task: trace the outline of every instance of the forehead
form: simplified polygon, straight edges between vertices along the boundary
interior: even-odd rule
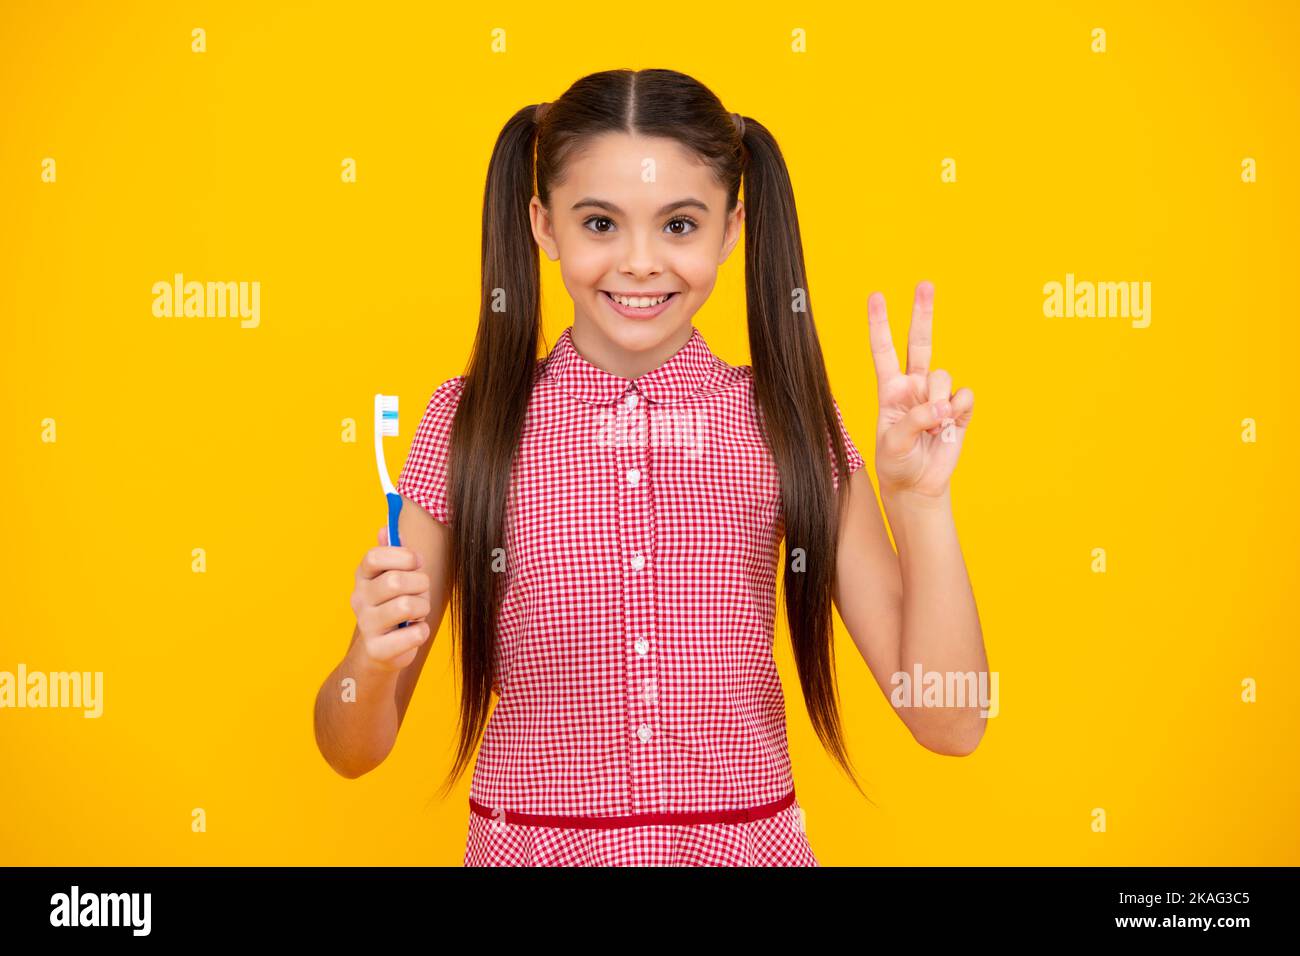
[[[565,169],[563,182],[555,184],[551,193],[566,207],[581,198],[591,197],[609,201],[627,210],[658,208],[662,203],[691,195],[711,202],[724,193],[710,168],[677,140],[663,137],[649,137],[620,132],[603,134],[591,140],[571,157]]]

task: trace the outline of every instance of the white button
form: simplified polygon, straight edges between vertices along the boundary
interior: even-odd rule
[[[641,474],[638,469],[633,468],[628,471],[626,476],[630,485],[634,487],[638,485]]]
[[[636,639],[634,647],[639,655],[645,655],[648,650],[648,642],[644,637]]]
[[[639,728],[637,732],[638,737],[644,742],[649,740],[653,733],[648,724],[642,724]]]
[[[632,570],[639,571],[644,567],[645,561],[644,556],[639,552],[632,554],[631,561]]]
[[[626,395],[626,404],[628,408],[635,408],[638,401],[638,395],[634,393]]]

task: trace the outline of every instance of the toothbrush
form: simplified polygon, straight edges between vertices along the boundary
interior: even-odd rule
[[[381,483],[386,495],[388,506],[388,538],[390,546],[400,546],[398,522],[402,506],[402,498],[393,485],[385,461],[382,438],[386,436],[398,436],[399,414],[398,409],[399,401],[398,396],[376,393],[374,405],[374,420],[375,452]],[[407,627],[410,622],[404,621],[398,624],[399,629]]]

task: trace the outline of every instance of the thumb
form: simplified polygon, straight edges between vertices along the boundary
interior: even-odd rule
[[[950,403],[945,400],[916,404],[906,415],[887,431],[885,440],[889,451],[899,457],[909,454],[920,434],[940,424],[951,411]]]
[[[385,525],[379,529],[378,536],[378,544],[381,546],[388,546],[388,535],[387,526]]]

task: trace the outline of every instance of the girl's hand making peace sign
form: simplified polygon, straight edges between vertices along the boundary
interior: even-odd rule
[[[870,341],[878,386],[879,413],[875,463],[882,495],[902,491],[938,498],[945,494],[973,413],[974,392],[966,387],[952,394],[952,378],[945,370],[930,371],[933,285],[924,281],[917,285],[908,340],[907,373],[901,372],[888,325],[884,297],[876,291],[868,299]]]

